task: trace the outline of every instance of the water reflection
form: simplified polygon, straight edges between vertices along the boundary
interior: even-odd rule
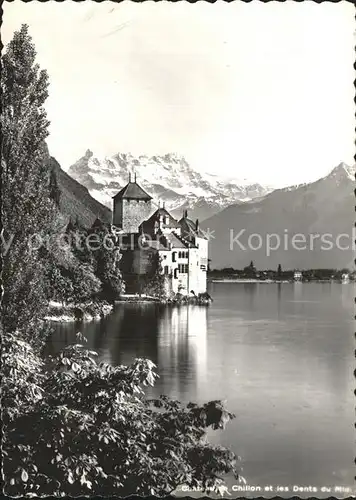
[[[122,307],[117,307],[114,313],[118,320],[114,321],[110,318],[108,325],[110,329],[108,336],[111,340],[112,360],[114,364],[129,364],[133,362],[135,358],[148,358],[157,364],[158,360],[158,353],[157,334],[159,319],[161,315],[161,309],[152,304],[143,304],[139,305],[133,304],[127,304]]]
[[[56,353],[66,345],[77,342],[76,335],[78,331],[82,332],[87,339],[86,347],[98,352],[99,360],[116,365],[132,363],[136,358],[149,358],[156,364],[159,377],[154,392],[168,393],[177,398],[186,399],[194,395],[199,396],[199,386],[204,383],[207,366],[207,308],[195,306],[169,308],[153,304],[124,304],[118,306],[110,316],[100,321],[96,322],[73,324],[72,323],[55,325],[55,333],[48,344],[46,352],[50,355]]]
[[[252,283],[243,283],[243,289],[245,293],[248,297],[249,303],[249,305],[252,310],[255,308],[255,300],[256,296],[257,288],[259,284],[255,282],[250,282]]]
[[[313,484],[320,486],[338,482],[342,485],[353,483],[353,373],[353,285],[305,283],[243,283],[213,283],[209,292],[215,299],[210,307],[160,307],[152,304],[142,305],[124,304],[117,307],[113,314],[100,322],[83,324],[79,327],[88,339],[88,347],[97,350],[101,358],[113,364],[129,364],[137,357],[148,357],[157,364],[160,377],[151,392],[156,395],[163,393],[184,401],[207,401],[213,399],[226,399],[228,408],[238,416],[223,433],[213,433],[217,443],[229,446],[244,458],[245,475],[251,484]],[[53,352],[74,340],[78,325],[56,325],[56,332],[48,346],[48,350]]]
[[[282,287],[282,283],[278,282],[280,283],[277,283],[277,313],[278,319],[280,319],[281,313],[281,297]]]
[[[199,383],[205,380],[207,365],[207,308],[196,306],[166,309],[159,323],[158,332],[158,347],[159,351],[158,358],[159,373],[161,378],[157,386],[164,392],[168,391],[178,398],[185,400],[188,392],[193,396],[199,394]],[[194,394],[191,393],[194,386]]]

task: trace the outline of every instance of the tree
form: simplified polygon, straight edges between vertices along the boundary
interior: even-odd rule
[[[278,280],[279,279],[283,278],[282,277],[282,268],[280,263],[278,266],[277,273]]]
[[[96,277],[92,268],[89,264],[80,264],[79,266],[74,268],[71,273],[70,277],[73,289],[71,299],[74,303],[78,303],[95,298],[99,292],[101,288],[101,284],[100,280]]]
[[[2,77],[1,81],[2,103],[1,125],[2,129],[2,198],[3,234],[4,240],[11,243],[9,250],[3,249],[3,275],[4,291],[2,305],[2,316],[4,328],[9,331],[17,329],[27,335],[32,335],[31,331],[38,332],[38,320],[42,317],[47,304],[44,284],[42,278],[44,274],[43,263],[38,257],[38,243],[48,235],[55,211],[55,206],[50,197],[48,159],[45,140],[48,134],[48,122],[44,108],[44,104],[48,94],[48,77],[45,71],[41,71],[35,62],[36,52],[28,31],[27,25],[23,25],[10,42],[2,58]]]
[[[162,260],[158,252],[152,252],[148,254],[150,263],[146,274],[144,279],[143,290],[145,294],[154,296],[158,298],[165,298],[166,294],[166,277],[163,273],[162,264]],[[151,252],[148,249],[147,252]]]
[[[56,263],[49,266],[47,278],[48,280],[48,298],[50,299],[68,303],[72,302],[77,304],[96,298],[101,288],[101,282],[94,274],[93,270],[89,264],[86,265],[76,261],[74,266],[66,268]]]
[[[53,167],[50,174],[49,189],[50,193],[50,197],[54,202],[57,208],[60,209],[60,202],[61,192],[59,188],[57,178]]]
[[[119,265],[121,258],[120,248],[117,244],[117,239],[111,228],[104,224],[101,224],[91,229],[88,234],[95,236],[98,243],[98,248],[95,247],[89,251],[93,259],[95,274],[101,283],[101,297],[106,300],[113,300],[119,296],[122,290],[123,285],[122,274]]]
[[[225,410],[220,401],[213,401],[201,406],[191,403],[186,406],[165,396],[150,400],[145,396],[143,387],[154,384],[156,378],[155,365],[149,360],[137,359],[132,365],[114,367],[95,361],[96,353],[87,350],[80,344],[68,346],[51,360],[51,364],[46,368],[30,346],[13,335],[6,334],[3,340],[4,360],[2,401],[5,439],[3,443],[3,474],[6,494],[10,496],[35,496],[39,493],[46,496],[81,496],[88,495],[111,496],[126,496],[132,494],[165,496],[182,484],[205,489],[222,487],[224,474],[232,473],[239,478],[235,465],[237,457],[227,449],[209,444],[206,439],[206,428],[222,429],[234,415]]]

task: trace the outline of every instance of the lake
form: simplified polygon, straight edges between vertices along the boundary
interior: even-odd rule
[[[210,441],[229,447],[242,458],[243,475],[250,486],[274,485],[274,492],[262,495],[274,497],[278,486],[314,486],[320,489],[317,494],[293,493],[299,496],[350,496],[349,492],[321,492],[320,487],[350,487],[354,485],[355,434],[354,429],[354,326],[353,314],[355,289],[353,284],[323,283],[211,283],[209,291],[215,301],[208,307],[188,306],[170,308],[149,304],[119,304],[112,314],[102,321],[83,324],[80,328],[87,338],[89,348],[97,350],[101,359],[113,364],[128,364],[137,357],[148,357],[157,364],[160,377],[151,394],[165,394],[186,402],[193,401],[204,402],[214,399],[225,399],[228,410],[237,415],[223,431],[209,432]],[[73,324],[54,325],[55,332],[48,346],[48,352],[55,352],[69,342],[74,342],[77,329]],[[248,491],[232,495],[249,496]],[[292,497],[290,491],[280,496]],[[228,479],[229,487],[236,482]]]

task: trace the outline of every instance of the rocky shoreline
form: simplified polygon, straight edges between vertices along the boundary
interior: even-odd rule
[[[164,305],[209,305],[213,300],[211,296],[207,293],[203,294],[186,296],[178,293],[170,297],[166,298],[152,296],[141,294],[142,295],[136,294],[129,295],[127,294],[123,295],[117,300],[115,300],[115,304],[128,303],[154,303]]]
[[[58,322],[74,322],[79,321],[88,322],[102,319],[113,311],[114,305],[104,301],[99,302],[95,301],[77,304],[71,303],[67,304],[54,301],[50,301],[48,305],[48,313],[45,317],[45,321]],[[185,296],[178,294],[169,298],[163,298],[141,294],[127,295],[126,294],[114,301],[115,305],[129,303],[137,304],[144,303],[150,303],[169,306],[178,305],[196,305],[205,306],[210,304],[214,300],[207,294],[202,294],[198,296]]]
[[[114,306],[106,302],[89,302],[78,304],[64,304],[59,302],[51,301],[50,300],[48,313],[45,319],[46,321],[63,322],[90,321],[99,320],[111,313]]]

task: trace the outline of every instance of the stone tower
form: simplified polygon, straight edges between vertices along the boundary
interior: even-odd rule
[[[151,205],[152,198],[136,183],[136,174],[135,174],[133,183],[131,180],[131,173],[130,175],[128,184],[113,197],[113,224],[127,233],[138,233],[140,224],[147,219],[148,219],[152,212]]]

